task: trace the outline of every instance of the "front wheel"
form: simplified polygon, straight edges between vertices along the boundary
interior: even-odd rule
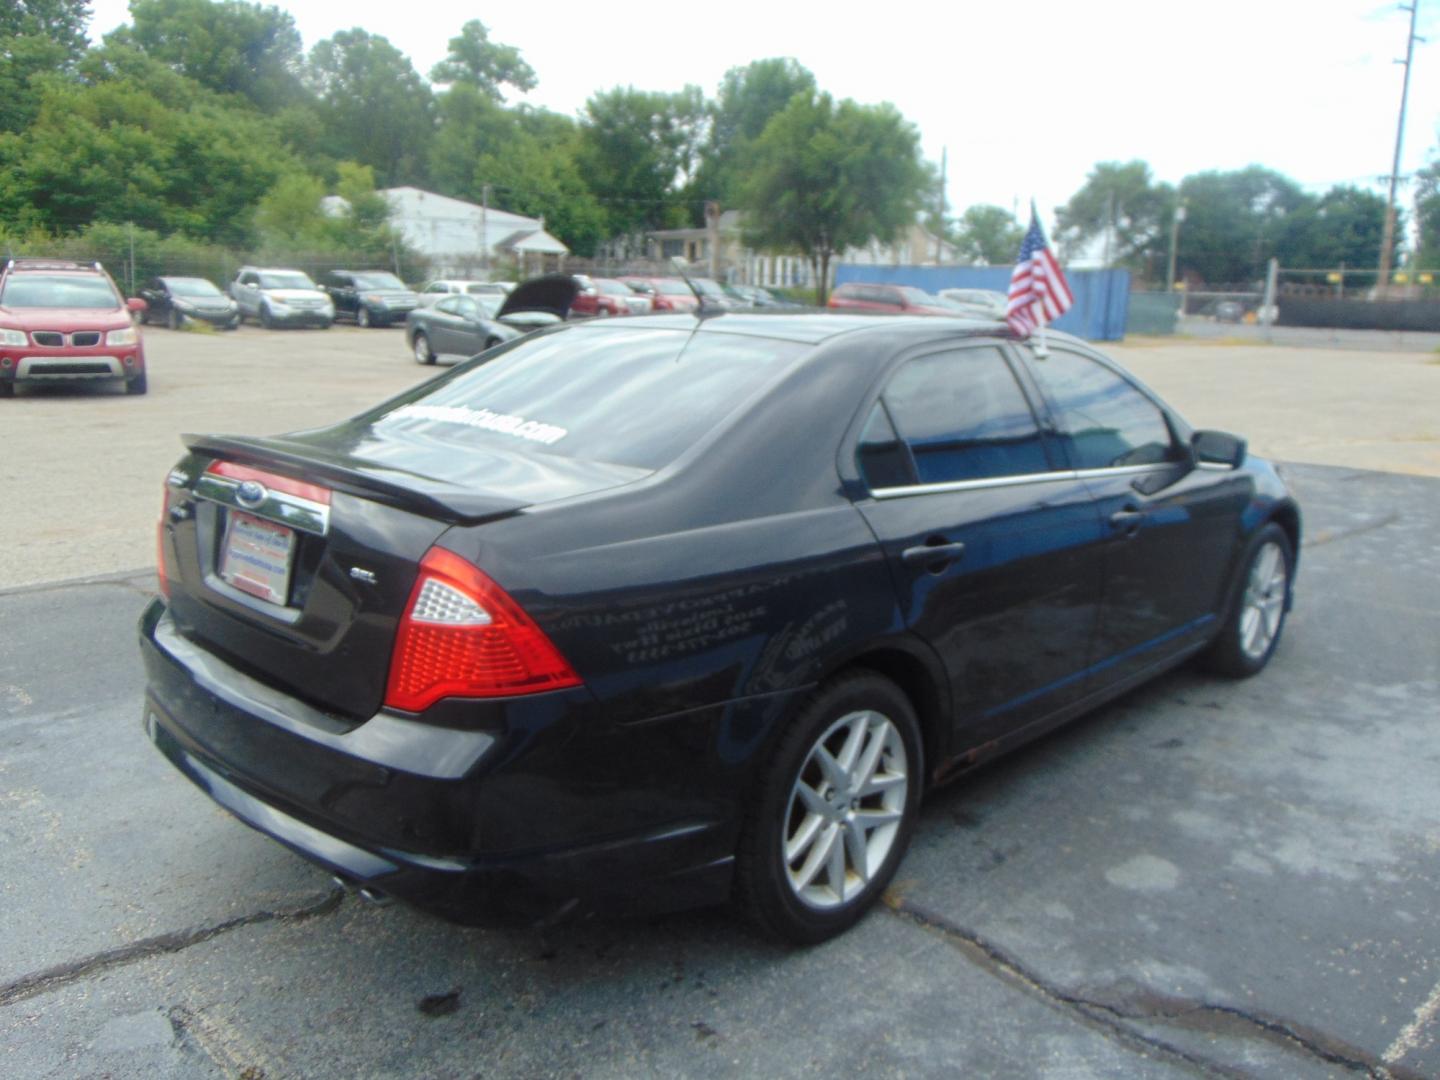
[[[737,857],[736,897],[740,906],[766,933],[797,944],[815,944],[848,929],[871,907],[891,880],[908,844],[923,787],[923,752],[918,721],[909,699],[892,681],[870,671],[857,671],[826,684],[813,695],[780,740],[754,796],[744,824]]]
[[[142,373],[129,379],[125,383],[125,393],[129,395],[143,395],[147,393],[148,386],[146,373]]]
[[[181,327],[181,318],[177,310],[172,306],[167,313],[167,329],[174,331],[178,331]]]
[[[259,321],[261,326],[268,330],[274,328],[275,324],[273,316],[269,307],[262,305],[259,311]]]
[[[367,329],[372,326],[372,322],[370,312],[365,306],[361,305],[357,310],[356,315],[356,323],[358,328]]]
[[[1217,673],[1237,678],[1253,676],[1266,666],[1279,642],[1289,605],[1291,579],[1294,557],[1291,541],[1283,529],[1273,522],[1263,527],[1251,541],[1221,632],[1202,656],[1203,665]]]
[[[422,332],[416,332],[413,341],[413,354],[418,364],[432,364],[436,363],[436,357],[430,348],[427,336]]]

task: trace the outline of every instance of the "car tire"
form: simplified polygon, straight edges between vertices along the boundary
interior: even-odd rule
[[[181,326],[181,320],[179,314],[174,307],[168,308],[166,323],[168,329],[175,331],[179,330]]]
[[[833,679],[814,692],[782,735],[750,800],[737,851],[735,898],[740,908],[768,935],[796,944],[815,944],[842,932],[859,920],[883,893],[902,858],[917,816],[924,775],[922,742],[918,720],[909,698],[890,680],[865,669]]]
[[[436,355],[431,351],[427,336],[422,332],[416,332],[412,344],[413,355],[417,363],[432,365],[436,362]]]
[[[128,395],[143,395],[147,393],[148,386],[146,373],[142,373],[125,381],[125,393]]]
[[[261,305],[259,312],[259,321],[261,326],[267,330],[275,328],[275,322],[268,305]]]
[[[1232,584],[1230,598],[1219,634],[1201,656],[1202,665],[1212,672],[1234,678],[1244,678],[1256,674],[1266,666],[1279,643],[1289,605],[1294,562],[1293,546],[1288,535],[1279,525],[1271,522],[1258,531],[1248,546],[1237,578]]]
[[[5,380],[0,382],[0,398],[6,398],[13,397],[15,393],[15,384],[13,381]]]

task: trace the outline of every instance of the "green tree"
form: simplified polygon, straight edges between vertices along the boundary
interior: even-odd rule
[[[807,256],[816,277],[816,303],[825,304],[831,259],[839,252],[877,240],[888,241],[914,222],[927,189],[928,175],[920,156],[918,131],[891,105],[863,106],[847,99],[836,104],[829,94],[798,95],[769,122],[754,147],[748,180],[741,191],[750,242],[757,247],[797,251]]]
[[[1143,274],[1149,271],[1157,256],[1167,252],[1168,230],[1175,204],[1175,194],[1170,186],[1154,182],[1147,164],[1137,159],[1126,163],[1114,162],[1098,163],[1090,173],[1085,184],[1057,213],[1057,239],[1071,251],[1080,246],[1100,244],[1110,266],[1126,266]]]
[[[1434,156],[1430,163],[1417,173],[1414,206],[1414,210],[1418,233],[1416,265],[1421,268],[1431,270],[1440,269],[1440,156]]]
[[[695,86],[675,94],[641,91],[630,86],[594,94],[586,104],[577,151],[577,162],[593,195],[606,209],[611,234],[633,234],[649,229],[685,223],[687,217],[677,183],[693,171],[699,108],[704,98]]]
[[[88,0],[7,0],[0,8],[0,132],[22,132],[33,123],[39,109],[43,81],[46,77],[70,72],[86,48],[85,26],[89,18]]]
[[[711,106],[708,136],[702,151],[695,189],[698,198],[719,200],[723,206],[735,206],[744,176],[745,165],[751,149],[771,119],[784,108],[796,94],[814,95],[816,88],[814,75],[792,58],[772,58],[754,61],[745,66],[731,68],[723,78],[715,101]]]
[[[163,233],[178,232],[196,239],[235,244],[248,242],[253,207],[258,199],[293,162],[259,118],[126,46],[107,46],[88,55],[81,66],[87,82],[47,81],[35,121],[22,134],[7,136],[0,155],[7,167],[0,207],[15,219],[70,232],[94,221],[128,222]]]
[[[0,9],[0,38],[27,36],[45,37],[61,47],[71,59],[77,59],[87,46],[86,29],[91,14],[89,0],[8,0]]]
[[[970,207],[961,215],[955,230],[955,241],[962,257],[971,263],[987,265],[1005,265],[1015,262],[1024,234],[1024,228],[1011,212],[997,206],[986,204],[978,204]]]
[[[132,27],[114,33],[108,40],[129,42],[183,75],[216,92],[245,96],[263,111],[272,112],[295,100],[302,92],[299,76],[302,59],[302,40],[290,15],[276,7],[231,0],[131,0]]]
[[[1267,260],[1278,255],[1283,241],[1287,216],[1302,207],[1308,198],[1295,182],[1276,172],[1257,166],[1231,172],[1211,171],[1187,176],[1180,185],[1179,196],[1188,213],[1180,233],[1177,263],[1180,273],[1194,273],[1210,284],[1231,284],[1257,281],[1264,277]]]
[[[318,101],[322,149],[333,158],[371,166],[383,187],[422,181],[434,129],[435,100],[429,87],[406,58],[388,40],[357,28],[337,33],[311,49],[306,78]]]
[[[501,101],[505,97],[500,87],[508,85],[522,92],[533,90],[537,84],[536,73],[522,58],[517,48],[490,41],[486,27],[478,20],[472,20],[464,24],[459,35],[449,40],[449,53],[446,59],[432,67],[430,77],[433,82],[444,84],[462,83],[472,86],[491,99]]]
[[[1308,196],[1288,213],[1275,253],[1283,266],[1314,269],[1338,267],[1342,263],[1351,268],[1374,269],[1378,264],[1384,224],[1386,200],[1380,195],[1349,186],[1337,186],[1316,200]],[[1403,220],[1397,220],[1397,236],[1403,235]]]

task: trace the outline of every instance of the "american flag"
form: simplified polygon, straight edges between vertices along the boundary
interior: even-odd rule
[[[1005,319],[1017,337],[1027,337],[1044,324],[1057,318],[1073,305],[1073,296],[1062,270],[1048,247],[1035,210],[1032,204],[1032,217],[1021,247],[1010,285]]]

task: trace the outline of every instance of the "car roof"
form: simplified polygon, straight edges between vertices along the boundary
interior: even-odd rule
[[[820,311],[809,313],[788,313],[760,311],[746,312],[719,312],[698,316],[694,314],[632,315],[623,320],[624,328],[689,329],[699,333],[732,333],[816,345],[845,335],[876,331],[895,337],[943,336],[947,333],[956,336],[1010,336],[1003,321],[963,316],[947,317],[835,313]],[[577,329],[598,328],[614,325],[614,319],[573,324]],[[1068,336],[1048,330],[1057,340]]]
[[[7,272],[12,271],[42,271],[46,272],[65,271],[95,274],[104,272],[99,262],[83,263],[67,260],[22,257],[8,260],[4,268]]]

